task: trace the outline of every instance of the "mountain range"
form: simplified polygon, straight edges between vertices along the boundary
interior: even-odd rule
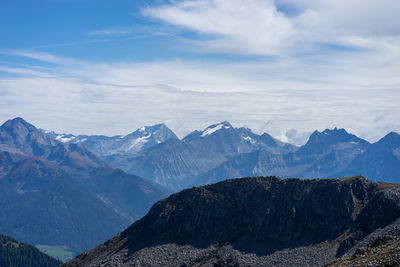
[[[0,233],[8,235],[24,242],[43,247],[65,248],[74,255],[91,248],[111,237],[142,217],[156,201],[184,188],[218,182],[226,179],[250,176],[278,175],[284,178],[342,177],[363,174],[374,180],[383,180],[387,182],[400,182],[400,135],[392,131],[380,140],[372,144],[342,129],[335,128],[313,133],[306,144],[300,147],[282,142],[265,133],[259,135],[244,127],[237,128],[226,122],[214,124],[200,131],[195,131],[180,139],[163,124],[143,127],[125,136],[86,136],[62,135],[39,129],[19,117],[0,125],[0,209],[4,211],[0,215]]]
[[[316,131],[310,137],[307,143],[295,152],[284,154],[275,154],[262,149],[253,152],[241,154],[232,158],[215,168],[199,176],[197,182],[198,185],[217,182],[227,178],[278,174],[282,177],[298,177],[302,178],[311,177],[342,177],[362,174],[375,180],[379,179],[389,182],[400,182],[400,135],[396,133],[392,132],[387,135],[377,142],[373,144],[346,132],[344,129],[334,129],[321,132]]]
[[[75,254],[88,249],[112,236],[126,227],[135,220],[143,216],[155,201],[167,196],[168,190],[138,177],[110,167],[103,159],[80,144],[66,144],[51,138],[41,131],[21,118],[6,121],[0,128],[0,201],[1,216],[0,232],[26,242],[36,245],[65,246],[72,250]]]
[[[102,135],[80,135],[76,136],[71,134],[58,134],[53,131],[44,131],[50,138],[69,144],[81,144],[95,153],[103,157],[115,154],[134,154],[143,150],[150,148],[171,138],[177,139],[177,136],[167,127],[163,124],[158,124],[151,126],[144,126],[137,130],[129,134],[123,136],[121,135],[110,137]]]
[[[362,174],[374,180],[383,179],[388,182],[400,182],[400,138],[398,133],[392,132],[373,144],[348,132],[344,129],[327,129],[321,132],[317,131],[311,134],[307,143],[301,147],[281,142],[266,133],[259,135],[244,127],[236,128],[226,121],[210,126],[201,131],[195,131],[180,140],[165,126],[156,125],[139,129],[128,136],[137,136],[137,139],[130,139],[130,142],[139,143],[143,136],[155,136],[157,131],[160,127],[170,134],[158,138],[159,142],[150,142],[139,150],[129,150],[120,148],[121,153],[111,149],[102,152],[103,158],[109,165],[123,170],[128,173],[137,175],[175,191],[192,186],[216,182],[229,178],[266,175],[277,175],[281,177],[333,177],[350,176]],[[99,147],[103,143],[94,141],[96,137],[92,137],[93,142],[90,146]],[[110,137],[110,139],[120,140],[123,137]],[[121,144],[119,140],[116,144]]]
[[[232,179],[218,183],[184,190],[158,202],[153,206],[147,215],[113,238],[94,249],[81,254],[63,266],[324,266],[329,263],[333,266],[366,266],[397,266],[400,260],[398,245],[400,241],[400,188],[398,184],[390,184],[370,181],[362,176],[339,179],[281,179],[277,177],[263,177]],[[370,261],[365,263],[367,256]]]

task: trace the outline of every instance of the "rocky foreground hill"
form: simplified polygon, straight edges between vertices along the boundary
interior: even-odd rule
[[[68,266],[323,266],[328,264],[348,266],[358,260],[360,264],[368,257],[388,254],[387,263],[398,263],[399,257],[398,242],[400,234],[400,185],[373,182],[361,177],[337,179],[282,179],[275,177],[257,177],[227,180],[219,183],[184,190],[156,203],[146,216],[112,239],[94,249],[84,253],[65,265]],[[379,265],[379,260],[386,260],[379,258],[375,265]]]

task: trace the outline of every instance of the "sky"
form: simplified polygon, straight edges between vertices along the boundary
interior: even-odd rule
[[[202,129],[217,122],[228,121],[235,127],[247,126],[257,133],[266,132],[284,141],[300,144],[304,143],[311,132],[335,127],[342,128],[374,143],[390,131],[400,132],[400,1],[396,0],[153,0],[0,0],[0,122],[20,116],[38,127],[60,133],[117,135],[131,132],[142,126],[164,123],[181,137],[196,129]]]

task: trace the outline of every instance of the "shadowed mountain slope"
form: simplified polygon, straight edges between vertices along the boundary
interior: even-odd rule
[[[322,266],[344,255],[372,233],[395,222],[400,216],[400,187],[396,185],[372,182],[362,177],[342,179],[280,179],[276,177],[258,177],[227,180],[216,184],[193,188],[184,190],[156,203],[146,216],[112,239],[94,249],[82,254],[70,262],[65,266],[96,266],[102,264],[109,266],[149,265],[154,266],[272,266]]]
[[[108,205],[103,202],[94,194],[55,165],[45,159],[34,157],[25,157],[25,159],[13,162],[11,171],[0,179],[0,222],[0,232],[14,237],[19,240],[33,244],[66,245],[76,252],[86,250],[103,241],[121,230],[129,224],[129,220],[119,215]],[[13,157],[7,152],[0,152],[1,157],[7,156]]]
[[[145,214],[153,203],[167,195],[169,191],[154,185],[137,176],[109,167],[105,161],[80,144],[66,144],[52,139],[32,125],[20,118],[6,121],[0,128],[0,205],[3,209],[2,216],[3,222],[0,226],[0,231],[32,244],[55,245],[66,245],[76,253],[83,251],[114,235]]]
[[[346,175],[349,173],[361,173],[369,177],[372,177],[376,179],[384,179],[388,182],[400,182],[400,135],[397,133],[391,132],[377,142],[368,147],[366,151],[355,158],[349,169],[342,174]]]
[[[81,145],[77,144],[68,145],[49,137],[34,126],[21,118],[16,118],[6,121],[0,128],[0,151],[5,151],[22,154],[28,156],[35,156],[45,158],[59,166],[69,173],[75,176],[83,177],[92,169],[98,167],[107,167],[108,165],[104,160]]]
[[[11,238],[0,234],[0,266],[25,267],[35,266],[48,267],[54,267],[59,266],[62,262],[50,257],[47,255],[41,252],[36,248],[30,245],[23,243],[21,243]]]
[[[45,133],[21,118],[15,118],[4,123],[0,128],[0,151],[8,151],[18,153],[27,156],[34,156],[44,158],[55,164],[73,178],[78,181],[90,191],[96,194],[108,205],[131,222],[143,216],[154,202],[166,196],[170,191],[159,186],[155,186],[147,182],[141,178],[112,168],[101,158],[80,144],[66,144],[48,137]],[[7,158],[0,158],[0,176],[9,170]],[[161,132],[162,126],[155,127]]]

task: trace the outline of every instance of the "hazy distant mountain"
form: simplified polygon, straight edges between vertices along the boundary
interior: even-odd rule
[[[293,145],[282,142],[265,133],[261,135],[254,134],[249,128],[240,127],[242,128],[235,128],[227,121],[209,126],[202,131],[195,131],[185,137],[183,141],[190,144],[197,152],[202,150],[221,155],[225,158],[230,158],[231,156],[256,150],[260,148],[264,148],[268,151],[280,154],[296,151],[297,147]]]
[[[400,239],[400,185],[372,182],[362,177],[354,177],[343,179],[280,179],[276,177],[257,177],[228,180],[211,185],[186,189],[156,203],[145,217],[138,221],[106,243],[80,255],[64,266],[251,266],[323,266],[345,255],[345,260],[360,261],[360,256],[374,248],[388,243],[392,245],[390,252],[398,253],[392,255],[386,250],[373,252],[376,259],[384,257],[384,261],[389,263],[394,259],[399,259],[398,243]],[[379,265],[379,261],[372,266],[397,266],[397,264]]]
[[[200,185],[217,182],[229,178],[265,175],[278,175],[282,177],[330,177],[349,176],[363,174],[373,179],[385,179],[385,181],[399,181],[399,153],[398,134],[393,133],[373,145],[343,129],[327,129],[321,132],[315,131],[304,146],[298,147],[280,142],[267,134],[258,135],[246,128],[234,128],[227,121],[207,127],[202,131],[194,131],[182,140],[174,139],[132,156],[113,155],[106,158],[109,163],[124,170],[150,179],[173,190],[177,190],[194,185]]]
[[[310,155],[320,155],[324,154],[333,150],[357,150],[353,153],[362,153],[369,146],[369,142],[349,133],[344,129],[339,129],[335,128],[331,130],[327,129],[322,132],[316,131],[309,137],[309,139],[305,145],[299,148],[298,154],[307,156]]]
[[[103,168],[97,168],[90,173],[90,179],[83,181],[83,182],[89,189],[97,194],[103,201],[111,206],[117,213],[126,218],[131,222],[140,218],[145,215],[151,206],[158,200],[169,195],[173,191],[156,184],[155,185],[137,176],[125,173],[125,172],[119,169]]]
[[[34,156],[43,157],[61,167],[68,172],[78,176],[83,176],[93,168],[100,167],[108,167],[107,163],[101,158],[81,145],[77,144],[68,145],[49,137],[41,131],[21,118],[16,118],[6,121],[0,128],[0,151],[6,151],[23,154],[29,156]]]
[[[310,137],[307,143],[303,146],[295,153],[294,157],[301,160],[303,165],[307,165],[307,168],[303,170],[294,170],[290,175],[297,177],[336,177],[342,172],[350,167],[354,159],[359,155],[363,154],[371,144],[368,142],[354,135],[347,132],[346,130],[334,128],[333,130],[327,129],[322,132],[315,131]],[[353,176],[365,173],[348,173],[348,176]],[[290,164],[289,167],[297,167]]]
[[[300,147],[283,143],[267,134],[257,135],[247,128],[235,128],[227,122],[221,122],[210,126],[201,131],[194,131],[181,140],[173,138],[138,153],[129,155],[123,154],[116,154],[105,157],[106,161],[113,166],[154,181],[173,190],[177,190],[191,186],[220,181],[227,178],[260,175],[278,175],[282,177],[333,177],[363,174],[373,179],[379,178],[388,181],[399,181],[399,158],[398,145],[395,140],[396,133],[391,134],[392,141],[379,142],[372,144],[342,129],[327,129],[321,132],[317,131],[311,134],[307,143]]]
[[[265,175],[271,175],[279,173],[283,176],[289,176],[288,161],[292,164],[298,165],[300,164],[293,155],[284,155],[274,154],[264,150],[264,148],[256,151],[247,153],[243,153],[224,162],[218,166],[196,177],[193,185],[202,185],[215,183],[230,178],[234,178]]]
[[[145,126],[125,136],[117,136],[109,137],[101,135],[93,135],[89,136],[85,135],[81,135],[75,136],[71,134],[57,134],[53,132],[46,132],[47,135],[52,138],[68,144],[81,144],[90,150],[101,156],[107,156],[115,154],[120,154],[129,155],[134,154],[152,147],[167,140],[172,138],[177,139],[177,137],[168,127],[163,124],[157,124],[152,126]]]
[[[15,158],[16,160],[7,162],[11,170],[0,178],[0,228],[0,232],[14,237],[19,240],[33,244],[66,245],[76,252],[88,249],[101,242],[118,232],[131,222],[114,211],[112,207],[100,200],[97,196],[64,172],[58,167],[45,159],[36,157],[27,157],[21,158],[6,152],[0,152],[0,158]]]
[[[231,158],[242,153],[250,152],[261,148],[276,153],[285,153],[296,151],[297,147],[292,145],[283,143],[273,138],[267,134],[260,135],[254,134],[249,128],[235,128],[227,122],[212,125],[201,131],[194,131],[183,139],[171,139],[154,147],[131,156],[121,155],[113,155],[105,158],[110,164],[126,171],[152,180],[173,190],[178,190],[190,185],[194,182],[194,177],[211,169]]]
[[[375,179],[384,180],[390,182],[400,182],[400,134],[393,132],[391,132],[377,142],[369,146],[364,153],[357,156],[346,171],[343,174],[345,175],[349,173],[362,173],[362,174]]]
[[[229,178],[233,178],[250,176],[273,175],[278,175],[282,177],[300,177],[304,178],[323,177],[336,177],[346,173],[346,175],[367,174],[364,172],[347,171],[353,168],[353,161],[359,156],[365,154],[372,145],[366,141],[346,132],[344,129],[336,129],[330,130],[328,129],[322,132],[315,131],[310,137],[306,144],[293,153],[281,154],[274,154],[263,149],[249,153],[244,153],[230,159],[213,169],[199,176],[194,184],[199,185],[209,183],[214,183]],[[372,179],[376,176],[370,176]],[[386,178],[381,176],[378,178]]]
[[[8,228],[2,233],[8,233],[21,240],[36,244],[41,243],[53,245],[69,245],[74,239],[74,251],[78,252],[88,248],[121,230],[130,223],[144,215],[154,202],[168,195],[168,190],[163,190],[161,186],[155,186],[139,177],[112,168],[101,158],[80,144],[65,144],[49,137],[32,125],[20,118],[8,121],[0,127],[0,189],[2,193],[1,200],[7,212],[2,213],[5,217],[3,226]],[[38,220],[29,221],[30,217]]]
[[[59,266],[62,262],[55,259],[41,252],[36,248],[30,245],[23,243],[21,243],[12,238],[0,234],[0,266],[21,267],[33,266],[48,267],[54,267]]]
[[[131,221],[141,217],[155,201],[167,195],[168,190],[163,190],[152,185],[146,182],[141,178],[134,175],[127,174],[109,167],[107,163],[101,158],[81,144],[66,144],[49,137],[42,131],[38,129],[21,118],[17,118],[8,121],[0,127],[0,151],[11,151],[20,153],[30,156],[40,156],[54,163],[93,192],[97,194],[106,202],[111,205],[122,215]],[[136,196],[124,201],[122,195],[118,195],[119,190],[124,190],[125,194],[130,194]],[[7,168],[7,164],[4,160],[3,168]],[[2,167],[0,165],[0,176]]]

